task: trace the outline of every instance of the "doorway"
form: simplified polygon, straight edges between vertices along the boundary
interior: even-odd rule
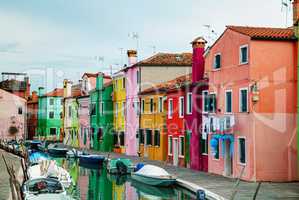
[[[225,142],[225,147],[224,152],[225,150],[224,159],[225,168],[224,171],[224,176],[230,176],[228,177],[232,176],[233,171],[232,168],[232,162],[231,145],[231,141],[229,140],[226,140],[222,142]]]
[[[178,138],[174,138],[173,141],[173,164],[174,166],[178,166]]]

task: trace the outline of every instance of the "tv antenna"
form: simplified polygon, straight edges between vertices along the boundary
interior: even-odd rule
[[[133,33],[129,33],[128,36],[129,37],[133,39],[134,40],[136,40],[136,49],[138,52],[139,48],[139,34],[136,32],[131,32]],[[138,57],[138,54],[137,55]]]
[[[202,26],[205,28],[206,28],[207,32],[207,41],[211,41],[209,42],[213,43],[217,37],[217,33],[216,32],[211,26],[212,25],[206,24]]]
[[[292,0],[281,0],[281,12],[284,12],[285,14],[285,25],[287,28],[288,22],[288,15],[291,10],[291,6]]]
[[[149,46],[152,50],[154,55],[156,52],[156,46],[154,45],[150,46]]]

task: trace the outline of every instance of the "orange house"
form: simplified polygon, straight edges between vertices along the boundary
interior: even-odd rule
[[[290,181],[297,180],[296,169],[296,158],[297,154],[296,139],[296,73],[295,69],[296,63],[296,44],[293,29],[268,28],[228,26],[225,31],[210,49],[206,59],[205,71],[209,78],[209,91],[204,92],[205,97],[204,103],[205,107],[204,122],[205,131],[209,132],[209,172],[235,178],[241,175],[241,179],[249,181]]]

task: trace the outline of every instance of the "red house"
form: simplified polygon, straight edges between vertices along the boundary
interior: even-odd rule
[[[27,106],[27,126],[28,134],[26,139],[28,139],[32,140],[37,133],[37,122],[38,104],[38,96],[36,91],[33,91],[31,96],[28,97]]]

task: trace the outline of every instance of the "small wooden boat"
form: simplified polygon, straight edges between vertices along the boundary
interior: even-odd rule
[[[151,165],[146,165],[137,171],[132,173],[131,175],[132,179],[149,185],[156,186],[162,186],[164,187],[172,185],[176,182],[176,178],[163,169],[157,166]]]
[[[103,162],[105,159],[105,157],[100,155],[80,155],[79,157],[79,161],[80,165],[85,164],[91,165],[102,166]]]
[[[31,154],[30,152],[29,158],[29,162],[32,163],[38,163],[43,160],[48,160],[51,158],[48,156],[49,155],[42,152],[32,152]]]
[[[34,179],[26,181],[23,185],[22,189],[24,197],[25,200],[40,200],[59,199],[71,199],[71,197],[67,196],[67,194],[63,186],[58,180],[50,178],[36,178],[38,179]]]
[[[76,150],[77,149],[71,149],[73,150],[69,150],[66,154],[66,157],[71,158],[79,158],[79,156],[83,155],[87,155],[89,154],[84,154],[84,152]]]
[[[107,169],[108,173],[115,174],[131,174],[134,170],[135,167],[130,159],[124,158],[115,158],[113,159],[108,159],[107,162]]]
[[[56,144],[49,144],[48,149],[48,153],[53,156],[63,157],[67,155],[66,154],[68,151],[68,149],[63,146],[65,145],[58,143],[54,143]]]
[[[56,143],[53,141],[47,140],[45,141],[41,142],[43,143],[38,144],[38,150],[46,152],[48,150],[48,146],[51,144]]]

